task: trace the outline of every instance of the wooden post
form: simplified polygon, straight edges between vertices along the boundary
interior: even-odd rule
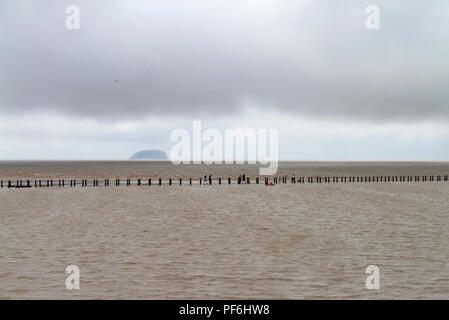
[[[137,183],[139,187],[141,184],[141,179],[138,179]]]
[[[27,180],[27,187],[31,187],[30,182],[30,180]]]
[[[148,184],[150,187],[152,182],[150,178],[148,181]]]
[[[228,178],[228,183],[230,186],[231,182],[231,178]]]
[[[11,188],[11,182],[12,181],[8,180],[8,188]]]
[[[222,183],[222,179],[223,178],[219,177],[219,185],[223,184]]]
[[[247,177],[247,184],[250,184],[250,179],[251,178]]]
[[[189,184],[192,185],[192,178],[189,179]]]
[[[256,184],[259,184],[259,177],[256,177]]]
[[[169,178],[169,185],[172,185],[172,180],[173,179]]]
[[[161,180],[161,178],[159,178],[159,186],[161,186],[162,185]]]
[[[179,184],[182,185],[182,178],[179,179]]]

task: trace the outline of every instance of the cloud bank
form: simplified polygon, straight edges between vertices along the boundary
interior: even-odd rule
[[[378,122],[449,120],[449,64],[447,58],[449,51],[449,3],[445,1],[356,1],[247,0],[185,1],[176,0],[160,1],[18,1],[0,2],[0,109],[4,112],[17,114],[41,111],[100,119],[134,119],[164,116],[192,119],[202,115],[213,116],[237,114],[247,107],[312,117],[371,121]],[[76,32],[65,29],[65,7],[71,4],[80,6],[81,29]],[[365,28],[366,5],[377,4],[381,11],[381,30],[370,31]]]

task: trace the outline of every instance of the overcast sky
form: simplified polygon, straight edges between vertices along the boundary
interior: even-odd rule
[[[191,130],[192,120],[202,120],[204,128],[213,127],[220,129],[237,127],[276,128],[280,130],[280,157],[284,159],[357,160],[449,160],[449,1],[423,1],[241,0],[169,0],[163,1],[63,0],[2,0],[0,4],[0,159],[124,159],[140,149],[156,148],[169,151],[171,130],[181,127]],[[367,5],[377,5],[380,9],[380,30],[368,30],[365,26]],[[80,8],[80,30],[66,29],[66,7],[72,3]]]

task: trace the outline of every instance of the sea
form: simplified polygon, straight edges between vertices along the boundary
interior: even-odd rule
[[[218,184],[215,179],[235,178],[244,174],[254,180],[260,168],[256,165],[174,165],[168,162],[146,161],[0,161],[0,180],[83,179],[192,179],[196,181],[207,175],[214,179],[214,185],[187,184],[130,186],[70,187],[0,189],[0,299],[449,299],[449,181],[349,183],[261,184]],[[449,162],[280,162],[277,176],[295,177],[372,176],[443,176],[449,174]],[[79,269],[79,290],[66,284],[73,274],[66,270],[69,265]],[[377,270],[378,287],[372,287],[373,268]]]

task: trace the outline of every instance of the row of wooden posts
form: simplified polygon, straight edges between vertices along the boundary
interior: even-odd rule
[[[319,177],[301,177],[297,178],[293,177],[274,177],[270,178],[266,177],[256,177],[252,180],[249,176],[244,180],[239,179],[234,181],[230,178],[224,181],[221,177],[215,180],[210,178],[204,181],[201,177],[199,180],[190,178],[185,180],[181,178],[177,179],[175,183],[180,185],[205,184],[252,184],[250,183],[260,184],[261,180],[265,184],[285,184],[290,183],[294,184],[330,183],[370,183],[403,182],[433,182],[448,181],[448,175],[440,176],[442,175],[432,176],[363,176]],[[84,179],[78,180],[74,179],[68,180],[16,180],[15,182],[10,180],[6,181],[0,180],[0,187],[14,188],[49,187],[74,187],[79,186],[84,187],[91,186],[95,187],[104,186],[110,186],[110,179],[98,180],[100,179]],[[173,185],[175,182],[173,179],[163,180],[160,178],[155,180],[149,179],[136,179],[138,180],[127,179],[123,181],[120,179],[115,179],[115,186],[119,186],[123,183],[127,186],[135,185],[139,186],[146,185]]]

